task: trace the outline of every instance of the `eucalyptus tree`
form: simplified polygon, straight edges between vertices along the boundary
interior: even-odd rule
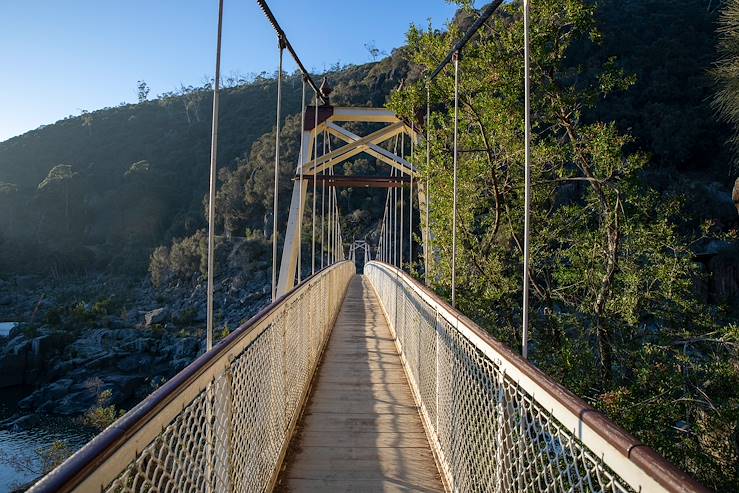
[[[730,141],[735,151],[735,165],[739,160],[739,132],[739,0],[727,0],[720,16],[718,32],[719,36],[718,48],[719,58],[712,72],[713,77],[717,84],[717,90],[713,99],[713,105],[720,117],[731,125],[734,130],[733,135]]]
[[[636,148],[630,135],[620,132],[614,122],[586,120],[583,116],[606,97],[622,95],[634,82],[634,77],[620,69],[614,57],[597,66],[572,60],[573,47],[600,42],[594,3],[583,0],[539,0],[531,3],[531,61],[533,131],[532,168],[532,346],[531,359],[583,397],[587,397],[649,443],[704,478],[732,463],[729,451],[718,460],[710,447],[693,435],[675,433],[675,423],[687,418],[696,430],[722,429],[721,446],[730,444],[731,411],[736,392],[722,393],[723,410],[699,397],[709,389],[692,383],[712,373],[702,357],[689,358],[677,341],[694,340],[714,330],[731,338],[731,326],[718,327],[712,314],[699,306],[694,293],[694,280],[699,278],[686,238],[681,237],[676,226],[684,197],[657,193],[643,179],[650,159]],[[461,54],[459,98],[459,163],[457,297],[459,306],[489,328],[494,335],[515,347],[519,346],[522,254],[524,133],[523,34],[521,1],[505,3]],[[453,72],[447,68],[430,85],[431,121],[420,120],[426,112],[426,82],[423,78],[393,95],[391,108],[424,127],[431,143],[429,166],[422,155],[415,163],[430,182],[432,246],[435,253],[430,278],[441,293],[450,291],[452,188]],[[408,34],[407,56],[426,73],[432,72],[462,34],[454,22],[446,33],[412,26]],[[724,364],[725,352],[715,351],[710,358],[737,382],[737,372]]]

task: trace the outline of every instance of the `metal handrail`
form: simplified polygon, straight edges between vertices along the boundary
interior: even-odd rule
[[[327,313],[320,315],[329,328],[323,334],[319,349],[312,357],[310,373],[312,375],[329,334],[354,269],[352,262],[344,261],[329,266],[304,280],[301,284],[266,307],[204,354],[155,391],[46,476],[28,491],[35,493],[44,493],[74,491],[102,491],[141,455],[143,449],[151,445],[191,402],[209,388],[218,377],[229,371],[229,366],[249,348],[251,344],[275,323],[293,301],[299,301],[323,280],[333,278],[340,283],[335,292],[319,293],[328,299]],[[289,432],[281,445],[280,462],[284,455],[295,423],[299,414],[299,408],[297,414],[291,417]],[[308,393],[310,381],[308,377],[308,383],[302,391],[301,402]]]
[[[468,366],[472,358],[481,358],[485,365],[484,369],[474,368],[487,375],[494,366],[496,378],[505,383],[505,395],[514,395],[514,386],[522,403],[506,403],[502,406],[513,406],[519,420],[513,428],[515,439],[506,443],[510,446],[518,440],[525,440],[536,426],[534,414],[541,413],[548,426],[552,417],[556,422],[555,426],[563,430],[589,454],[603,464],[593,466],[597,473],[616,475],[607,491],[626,491],[700,493],[709,491],[688,475],[674,466],[652,449],[645,445],[517,354],[495,339],[471,320],[453,308],[427,287],[392,265],[374,260],[365,266],[365,273],[376,291],[395,335],[413,391],[419,403],[427,430],[447,483],[455,490],[461,489],[451,461],[460,461],[461,451],[441,445],[438,426],[438,416],[429,416],[429,410],[434,406],[419,386],[424,377],[416,366],[421,366],[420,355],[427,360],[435,355],[421,350],[420,343],[424,326],[424,313],[419,304],[434,314],[435,320],[429,330],[436,331],[437,357],[444,340],[457,351],[455,357],[464,359]],[[434,395],[439,398],[441,376],[434,374],[437,387]],[[516,428],[525,424],[528,428],[516,436]],[[472,357],[464,351],[465,347],[474,348]],[[497,444],[484,443],[484,447],[493,450]],[[420,361],[411,364],[415,353]],[[475,456],[475,460],[482,461],[482,457]],[[627,485],[621,488],[618,483]]]

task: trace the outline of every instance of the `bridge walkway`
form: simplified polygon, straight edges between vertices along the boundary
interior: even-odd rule
[[[382,310],[372,287],[364,277],[357,275],[352,279],[323,358],[311,396],[293,441],[278,486],[280,491],[423,492],[445,491],[398,353]]]

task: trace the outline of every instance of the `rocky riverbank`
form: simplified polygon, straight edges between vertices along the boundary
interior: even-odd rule
[[[18,401],[18,413],[3,422],[5,428],[22,429],[33,425],[38,415],[78,416],[95,406],[99,395],[106,390],[111,392],[110,404],[127,410],[205,351],[205,282],[201,275],[187,283],[172,284],[155,289],[148,280],[109,277],[101,275],[87,275],[82,277],[51,279],[45,277],[23,276],[0,280],[0,320],[22,321],[5,337],[0,337],[0,389],[22,386],[32,389],[31,393]],[[216,340],[234,329],[268,303],[270,290],[266,276],[256,276],[248,282],[241,276],[228,272],[216,281]]]

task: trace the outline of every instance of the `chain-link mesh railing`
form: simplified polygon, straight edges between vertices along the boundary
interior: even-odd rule
[[[311,383],[313,374],[355,269],[351,262],[341,262],[317,274],[244,325],[137,406],[41,481],[30,491],[37,492],[65,491],[146,492],[261,492],[269,489],[274,482]]]
[[[365,273],[378,295],[391,327],[441,471],[449,490],[465,492],[601,492],[705,491],[702,487],[556,383],[498,342],[407,275],[387,264],[371,262],[365,266]]]

